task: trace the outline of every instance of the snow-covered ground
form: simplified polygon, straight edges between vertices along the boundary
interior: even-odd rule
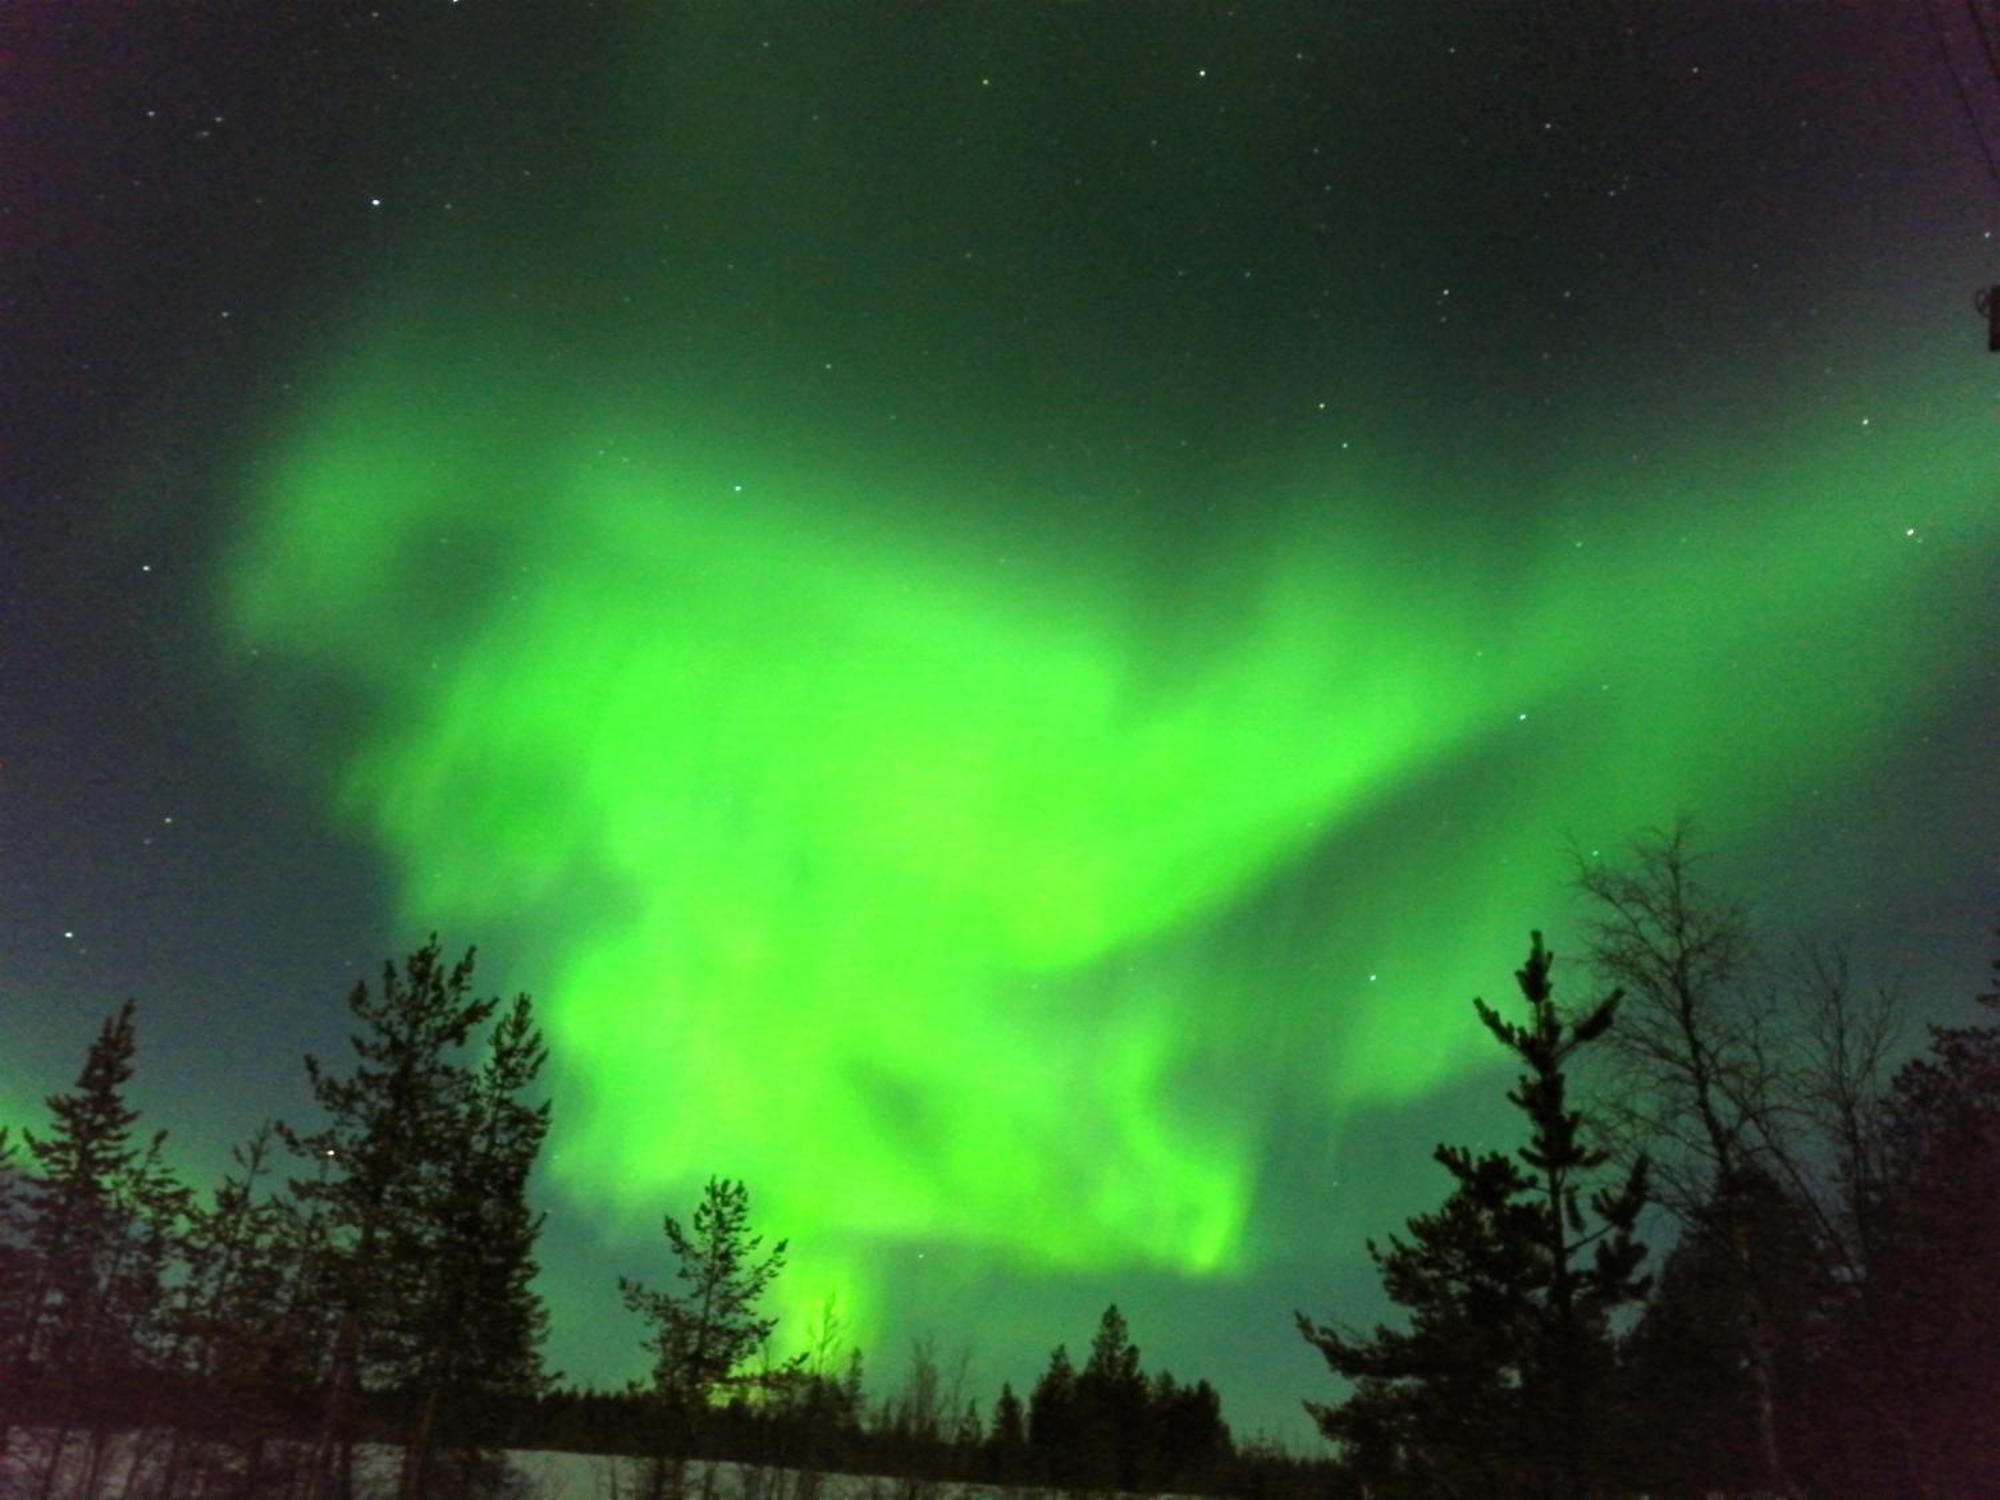
[[[953,1482],[805,1472],[719,1462],[687,1464],[679,1491],[686,1500],[1030,1500],[1043,1492]],[[513,1500],[636,1500],[645,1494],[646,1460],[548,1451],[509,1451],[505,1457],[518,1484]],[[96,1500],[155,1500],[158,1471],[166,1446],[162,1434],[122,1434],[107,1445],[95,1489]],[[51,1434],[14,1430],[0,1469],[0,1498],[38,1496]],[[357,1500],[391,1500],[396,1485],[398,1449],[366,1444],[356,1452]],[[81,1438],[73,1440],[50,1500],[78,1500],[89,1465]]]
[[[727,1463],[689,1465],[685,1491],[690,1500],[1024,1500],[1034,1492],[974,1484],[838,1474],[816,1474]],[[554,1452],[509,1452],[510,1465],[530,1486],[535,1500],[627,1500],[643,1493],[644,1461]]]

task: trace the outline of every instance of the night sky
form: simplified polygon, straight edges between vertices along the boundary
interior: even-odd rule
[[[432,930],[480,949],[483,988],[534,993],[552,1043],[556,1122],[541,1185],[553,1363],[578,1380],[623,1381],[643,1365],[614,1277],[665,1278],[657,1224],[713,1172],[747,1178],[760,1220],[795,1246],[781,1310],[794,1328],[836,1290],[884,1388],[913,1333],[976,1347],[982,1399],[1121,1303],[1149,1366],[1216,1380],[1238,1429],[1304,1434],[1297,1399],[1329,1390],[1289,1313],[1366,1322],[1380,1305],[1362,1243],[1443,1197],[1436,1140],[1504,1140],[1506,1074],[1467,1002],[1507,996],[1531,926],[1575,952],[1565,848],[1607,856],[1684,809],[1769,933],[1838,938],[1942,1020],[1979,986],[1997,907],[2000,366],[1971,303],[1998,257],[2000,104],[1965,6],[1916,4],[629,3],[24,4],[0,23],[0,1118],[29,1122],[120,998],[140,1000],[139,1101],[203,1179],[265,1114],[309,1119],[299,1055],[341,1053],[346,989]]]

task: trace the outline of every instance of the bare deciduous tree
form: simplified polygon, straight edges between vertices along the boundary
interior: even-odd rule
[[[1773,1002],[1761,978],[1747,916],[1739,906],[1713,893],[1699,880],[1693,821],[1684,816],[1668,829],[1651,831],[1634,844],[1629,865],[1578,858],[1576,879],[1594,914],[1586,929],[1591,965],[1603,979],[1623,989],[1626,1000],[1610,1042],[1602,1094],[1630,1149],[1648,1151],[1656,1165],[1656,1196],[1688,1233],[1712,1238],[1733,1270],[1747,1316],[1746,1362],[1754,1395],[1757,1439],[1768,1483],[1789,1498],[1803,1494],[1781,1448],[1776,1368],[1779,1332],[1751,1235],[1731,1208],[1752,1176],[1772,1175],[1771,1149],[1786,1094]]]

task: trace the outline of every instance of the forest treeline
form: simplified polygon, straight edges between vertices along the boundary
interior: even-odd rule
[[[1959,1500],[2000,1495],[2000,1014],[2000,994],[1979,997],[1986,1014],[1929,1032],[1928,1045],[1909,1057],[1895,991],[1857,986],[1840,951],[1803,949],[1776,963],[1760,950],[1744,910],[1709,887],[1687,822],[1643,838],[1623,864],[1576,859],[1586,911],[1583,970],[1604,990],[1579,1004],[1556,1003],[1553,958],[1534,935],[1510,1013],[1475,1000],[1475,1016],[1512,1064],[1521,1143],[1510,1151],[1435,1150],[1449,1189],[1442,1205],[1369,1249],[1399,1319],[1368,1329],[1296,1318],[1342,1388],[1308,1407],[1338,1452],[1346,1492],[1374,1497],[1850,1497],[1854,1500]]]
[[[531,1177],[552,1118],[532,1001],[476,995],[471,952],[452,962],[436,938],[348,996],[351,1057],[304,1060],[312,1120],[268,1124],[240,1146],[223,1181],[197,1194],[127,1101],[137,1040],[130,1002],[103,1022],[73,1086],[47,1099],[46,1122],[0,1145],[0,1492],[46,1500],[131,1496],[349,1500],[363,1449],[391,1453],[398,1499],[519,1494],[505,1449],[552,1449],[635,1458],[627,1493],[676,1500],[700,1490],[705,1459],[762,1465],[776,1500],[811,1500],[827,1473],[873,1474],[899,1500],[970,1482],[1060,1491],[1541,1500],[1724,1495],[1939,1500],[2000,1493],[2000,998],[1911,1052],[1894,993],[1857,985],[1837,952],[1771,961],[1742,909],[1709,887],[1686,825],[1644,838],[1621,863],[1580,857],[1582,1002],[1536,933],[1506,1003],[1473,1002],[1471,1016],[1510,1064],[1519,1144],[1497,1152],[1437,1146],[1441,1205],[1368,1248],[1395,1316],[1362,1328],[1339,1306],[1295,1323],[1334,1377],[1305,1402],[1332,1450],[1309,1459],[1234,1440],[1213,1386],[1144,1367],[1124,1315],[1109,1305],[1079,1362],[1059,1343],[1031,1388],[972,1391],[969,1358],[919,1340],[876,1397],[835,1308],[782,1335],[764,1308],[789,1250],[758,1230],[745,1183],[711,1178],[687,1218],[662,1218],[664,1281],[617,1283],[650,1374],[618,1391],[571,1388],[546,1368]]]
[[[696,1493],[699,1461],[732,1460],[787,1471],[770,1500],[809,1500],[827,1472],[879,1475],[896,1500],[924,1500],[952,1481],[1044,1487],[1302,1493],[1315,1466],[1266,1446],[1234,1444],[1213,1386],[1145,1369],[1119,1309],[1108,1307],[1080,1370],[1060,1344],[1025,1402],[1004,1385],[986,1413],[969,1385],[969,1354],[951,1360],[919,1341],[886,1396],[872,1399],[835,1307],[825,1308],[794,1356],[776,1357],[775,1320],[760,1309],[787,1256],[753,1227],[746,1184],[710,1179],[687,1221],[663,1217],[665,1284],[617,1283],[651,1365],[649,1378],[612,1392],[560,1386],[542,1362],[548,1315],[534,1284],[543,1216],[529,1204],[529,1184],[552,1114],[537,1085],[546,1054],[530,1000],[475,996],[472,953],[452,963],[436,939],[348,996],[352,1055],[342,1066],[305,1058],[314,1125],[271,1122],[233,1152],[234,1170],[203,1197],[168,1166],[164,1132],[147,1132],[126,1097],[137,1057],[134,1005],[126,1003],[96,1032],[74,1086],[47,1099],[47,1125],[0,1142],[0,1493],[52,1500],[171,1497],[330,1500],[386,1491],[360,1458],[372,1446],[396,1455],[386,1492],[409,1499],[517,1494],[506,1449],[553,1449],[641,1459],[638,1493],[659,1499]]]

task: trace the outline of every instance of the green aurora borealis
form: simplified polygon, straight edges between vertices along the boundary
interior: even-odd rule
[[[1743,519],[1705,518],[1701,547],[1678,545],[1671,504],[1655,497],[1518,580],[1503,608],[1449,575],[1413,580],[1401,569],[1423,554],[1393,490],[1313,488],[1305,460],[1293,505],[1179,598],[1149,609],[1144,577],[1092,553],[992,561],[928,524],[922,506],[851,476],[710,451],[676,429],[609,432],[582,413],[531,428],[545,491],[514,505],[433,454],[508,451],[506,419],[442,396],[428,415],[400,410],[393,374],[342,389],[272,470],[233,574],[233,622],[248,638],[352,682],[370,705],[338,792],[396,862],[407,920],[478,933],[525,923],[549,944],[542,995],[562,1074],[557,1180],[576,1197],[652,1210],[713,1169],[745,1175],[798,1242],[797,1308],[835,1284],[850,1304],[877,1291],[867,1268],[876,1241],[939,1243],[1022,1267],[1156,1265],[1193,1275],[1243,1270],[1262,1115],[1274,1090],[1315,1097],[1327,1111],[1415,1096],[1485,1057],[1459,1012],[1550,885],[1557,829],[1627,829],[1697,797],[1736,829],[1872,750],[1916,704],[1899,622],[1920,604],[1893,497],[1898,454],[1841,452],[1809,505],[1787,505],[1802,466],[1742,478]],[[1455,867],[1401,911],[1371,910],[1363,953],[1337,916],[1297,948],[1221,974],[1203,933],[1428,770],[1508,736],[1537,738],[1511,754],[1507,818],[1425,827]],[[1966,465],[1958,513],[1927,497],[1925,527],[1972,524],[1976,476]],[[483,582],[437,559],[452,546],[474,550]],[[1747,677],[1769,697],[1751,723],[1736,700]]]
[[[1177,181],[1232,170],[1264,182],[1310,132],[1250,103],[1153,178],[1119,131],[1056,151],[991,97],[1030,65],[1027,26],[965,23],[952,66],[912,83],[831,26],[777,64],[748,18],[642,24],[565,151],[594,165],[492,211],[407,230],[252,444],[217,597],[231,651],[254,662],[257,722],[274,744],[310,743],[336,817],[380,848],[406,928],[488,945],[538,998],[555,1053],[555,1200],[633,1247],[710,1172],[747,1178],[762,1220],[794,1241],[783,1312],[801,1321],[837,1290],[864,1343],[906,1335],[954,1304],[1002,1352],[1084,1332],[1021,1325],[1038,1284],[1102,1282],[1101,1305],[1136,1275],[1237,1284],[1310,1256],[1285,1206],[1314,1168],[1271,1161],[1275,1120],[1304,1121],[1333,1161],[1348,1120],[1437,1098],[1492,1062],[1465,999],[1500,989],[1530,926],[1560,922],[1563,840],[1612,841],[1690,807],[1724,840],[1769,838],[1897,748],[1974,659],[1949,623],[1975,582],[1962,560],[1994,540],[1987,379],[1971,361],[1918,363],[1902,332],[1872,341],[1874,398],[1833,415],[1803,376],[1833,345],[1675,354],[1620,392],[1614,353],[1580,360],[1544,415],[1482,379],[1504,337],[1428,359],[1369,320],[1435,277],[1421,250],[1450,210],[1392,203],[1357,142],[1342,220],[1311,274],[1355,287],[1344,322],[1297,334],[1278,303],[1181,302],[1136,315],[1200,212],[1167,208]],[[1198,278],[1300,262],[1280,197],[1185,253]],[[1179,66],[1187,39],[1135,57],[1096,107],[1122,121]],[[1040,182],[1057,157],[1106,186],[1079,200]],[[435,138],[469,142],[495,118],[462,105]],[[1421,1178],[1427,1126],[1396,1175]]]

